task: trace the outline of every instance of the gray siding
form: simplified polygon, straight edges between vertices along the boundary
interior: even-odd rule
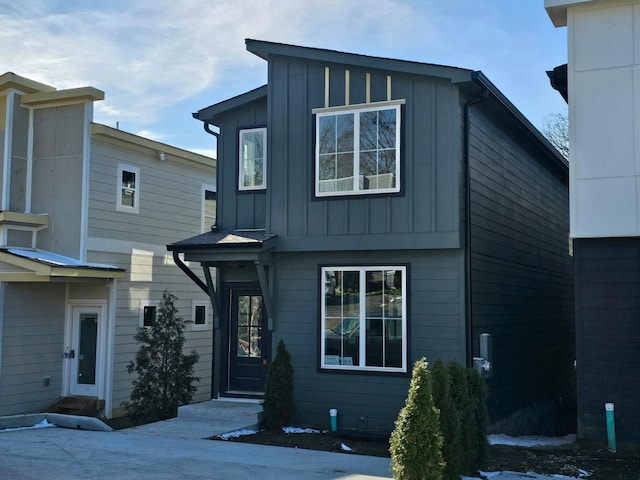
[[[266,212],[265,191],[238,191],[239,129],[267,126],[267,105],[265,100],[254,102],[235,111],[230,115],[224,115],[220,117],[219,125],[221,132],[217,153],[218,154],[217,173],[219,189],[217,222],[220,229],[230,230],[241,229],[264,228]],[[271,188],[273,171],[271,170],[274,157],[270,154],[271,150],[268,139],[267,147],[269,152],[267,156],[267,189]]]
[[[300,250],[326,250],[459,247],[458,186],[459,138],[454,132],[459,132],[458,100],[457,91],[448,81],[396,74],[392,75],[392,99],[406,99],[402,117],[401,152],[401,194],[314,199],[314,119],[312,109],[324,106],[324,65],[287,58],[276,58],[269,61],[269,155],[274,161],[270,162],[267,204],[267,231],[280,235],[278,249],[283,251]],[[371,73],[371,102],[386,100],[387,72],[351,69],[350,104],[365,102],[365,73]],[[345,65],[330,65],[330,105],[344,105]]]
[[[300,254],[278,254],[276,272],[276,314],[273,341],[273,352],[279,340],[283,339],[291,355],[295,371],[297,415],[297,422],[323,426],[328,423],[328,408],[339,409],[340,428],[379,431],[390,431],[406,398],[410,374],[388,375],[368,372],[356,373],[319,371],[319,327],[320,265],[370,264],[376,262],[389,265],[408,264],[408,291],[409,370],[415,361],[423,356],[430,360],[439,358],[464,362],[464,324],[462,286],[462,258],[460,250],[424,252],[383,252],[357,253],[333,252],[330,257],[323,253]]]
[[[51,218],[55,218],[55,228],[50,227],[38,233],[37,242],[38,248],[76,258],[80,257],[80,228],[82,189],[83,155],[84,105],[74,105],[39,109],[35,110],[34,117],[33,185],[38,187],[32,189],[32,213],[48,213]]]
[[[63,354],[64,348],[65,284],[4,284],[0,292],[4,292],[3,324],[2,335],[3,342],[0,363],[0,416],[40,411],[54,403],[60,397],[62,386]],[[48,386],[44,386],[43,377],[47,377],[51,380]],[[32,301],[37,297],[39,301]]]
[[[470,136],[472,287],[473,300],[472,311],[475,342],[480,334],[487,332],[493,335],[493,376],[488,382],[490,390],[490,412],[493,418],[499,418],[545,398],[556,402],[568,392],[560,388],[573,382],[573,360],[572,261],[568,247],[568,199],[567,172],[555,166],[551,158],[532,142],[528,142],[514,126],[498,121],[503,116],[498,112],[483,109],[473,108]]]
[[[28,141],[28,109],[19,106],[20,100],[17,94],[15,100],[13,116],[13,136],[11,148],[11,165],[10,194],[9,209],[13,211],[24,212],[26,203],[26,168]]]
[[[616,433],[619,442],[640,443],[640,416],[638,409],[640,397],[640,278],[637,273],[640,268],[640,238],[608,238],[604,239],[574,239],[576,269],[575,285],[576,299],[577,366],[578,388],[578,438],[594,440],[606,440],[606,430],[604,404],[609,401],[615,403]]]
[[[92,157],[90,177],[89,208],[89,237],[107,238],[133,242],[152,243],[159,245],[165,245],[186,237],[201,233],[202,183],[214,184],[214,167],[187,167],[170,161],[159,162],[156,152],[127,148],[94,139],[92,143]],[[139,214],[116,211],[116,201],[118,192],[117,171],[119,163],[140,168],[139,190]]]

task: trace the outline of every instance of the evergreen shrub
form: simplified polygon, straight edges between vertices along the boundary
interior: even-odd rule
[[[442,455],[442,439],[439,423],[439,412],[434,403],[432,391],[431,373],[428,369],[428,363],[424,357],[415,363],[407,399],[405,405],[400,412],[390,439],[391,466],[394,479],[399,480],[442,480],[445,465]]]
[[[264,425],[268,428],[280,428],[288,425],[295,414],[296,408],[294,394],[294,370],[291,361],[291,357],[286,348],[284,341],[280,340],[277,346],[276,355],[269,368],[266,381],[264,400],[263,404],[264,418]]]

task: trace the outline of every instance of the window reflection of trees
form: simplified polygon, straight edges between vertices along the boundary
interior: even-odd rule
[[[242,357],[261,357],[262,318],[262,297],[258,295],[242,295],[238,297],[238,311],[237,356]]]

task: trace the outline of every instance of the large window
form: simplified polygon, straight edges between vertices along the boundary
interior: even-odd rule
[[[239,139],[239,180],[238,186],[239,190],[256,190],[266,188],[266,143],[267,141],[266,128],[255,128],[251,129],[240,130]]]
[[[120,164],[118,166],[117,180],[118,184],[117,189],[117,210],[133,213],[139,213],[139,186],[140,172],[139,168]]]
[[[315,191],[316,196],[335,196],[360,194],[398,192],[400,188],[400,106],[405,101],[400,100],[355,106],[314,109],[316,116],[316,168]]]
[[[406,299],[406,267],[385,266],[373,267],[323,267],[321,271],[322,304],[321,309],[321,366],[325,369],[355,369],[359,370],[407,372]]]

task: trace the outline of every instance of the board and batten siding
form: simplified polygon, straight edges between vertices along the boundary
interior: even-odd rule
[[[574,346],[572,272],[573,262],[569,252],[568,230],[569,222],[568,174],[552,158],[533,142],[527,141],[517,129],[500,119],[503,115],[477,107],[472,109],[470,137],[471,205],[471,260],[473,335],[475,344],[474,355],[478,354],[478,338],[481,333],[491,333],[493,340],[493,375],[488,381],[490,392],[489,408],[492,418],[500,418],[545,398],[558,399],[567,393],[558,389],[558,385],[570,385],[573,377]]]
[[[142,152],[94,139],[92,143],[92,157],[90,177],[89,202],[88,235],[92,237],[165,245],[201,233],[202,217],[202,184],[215,184],[214,167],[186,167],[168,160],[160,161],[157,156],[157,152]],[[116,210],[119,182],[117,174],[119,164],[140,168],[139,189],[139,213],[124,212]]]
[[[459,102],[457,90],[446,80],[394,73],[391,77],[392,99],[405,99],[401,116],[401,194],[314,198],[314,148],[315,120],[311,109],[324,107],[325,65],[330,69],[330,106],[345,105],[345,66],[302,61],[298,59],[274,57],[269,62],[269,156],[277,161],[268,162],[269,182],[267,192],[267,231],[279,234],[278,251],[410,248],[459,248],[458,170],[459,166]],[[352,68],[350,72],[350,104],[365,103],[366,74],[370,72],[370,101],[387,101],[387,72]]]
[[[295,370],[297,422],[324,426],[328,421],[328,408],[338,408],[340,428],[352,430],[390,431],[407,396],[412,364],[420,358],[465,361],[464,333],[463,256],[460,250],[433,250],[435,251],[381,252],[332,252],[330,256],[323,252],[277,254],[275,274],[276,289],[275,326],[272,339],[274,352],[279,339],[284,340]],[[393,375],[368,372],[339,372],[319,370],[320,340],[320,294],[324,284],[320,277],[320,267],[328,265],[407,265],[408,301],[408,373]]]
[[[266,209],[265,190],[238,191],[239,161],[239,130],[244,129],[262,127],[267,126],[267,101],[265,97],[260,100],[252,102],[236,110],[216,117],[216,122],[220,129],[220,135],[218,145],[217,177],[219,186],[217,222],[220,230],[251,229],[265,228]],[[271,170],[274,156],[271,155],[270,141],[267,145],[268,152],[266,160],[267,164],[267,190],[272,186]]]
[[[640,275],[640,238],[626,238],[574,239],[574,253],[576,260],[575,284],[576,304],[578,401],[578,437],[582,439],[599,440],[606,438],[607,434],[604,418],[604,403],[609,402],[615,403],[616,435],[619,442],[640,443],[640,414],[637,407],[640,402]]]
[[[27,412],[41,411],[59,399],[62,387],[65,311],[65,284],[4,283],[0,291],[4,294],[2,338],[3,342],[0,369],[0,416],[19,414]],[[44,385],[44,377],[49,377],[49,386]]]

